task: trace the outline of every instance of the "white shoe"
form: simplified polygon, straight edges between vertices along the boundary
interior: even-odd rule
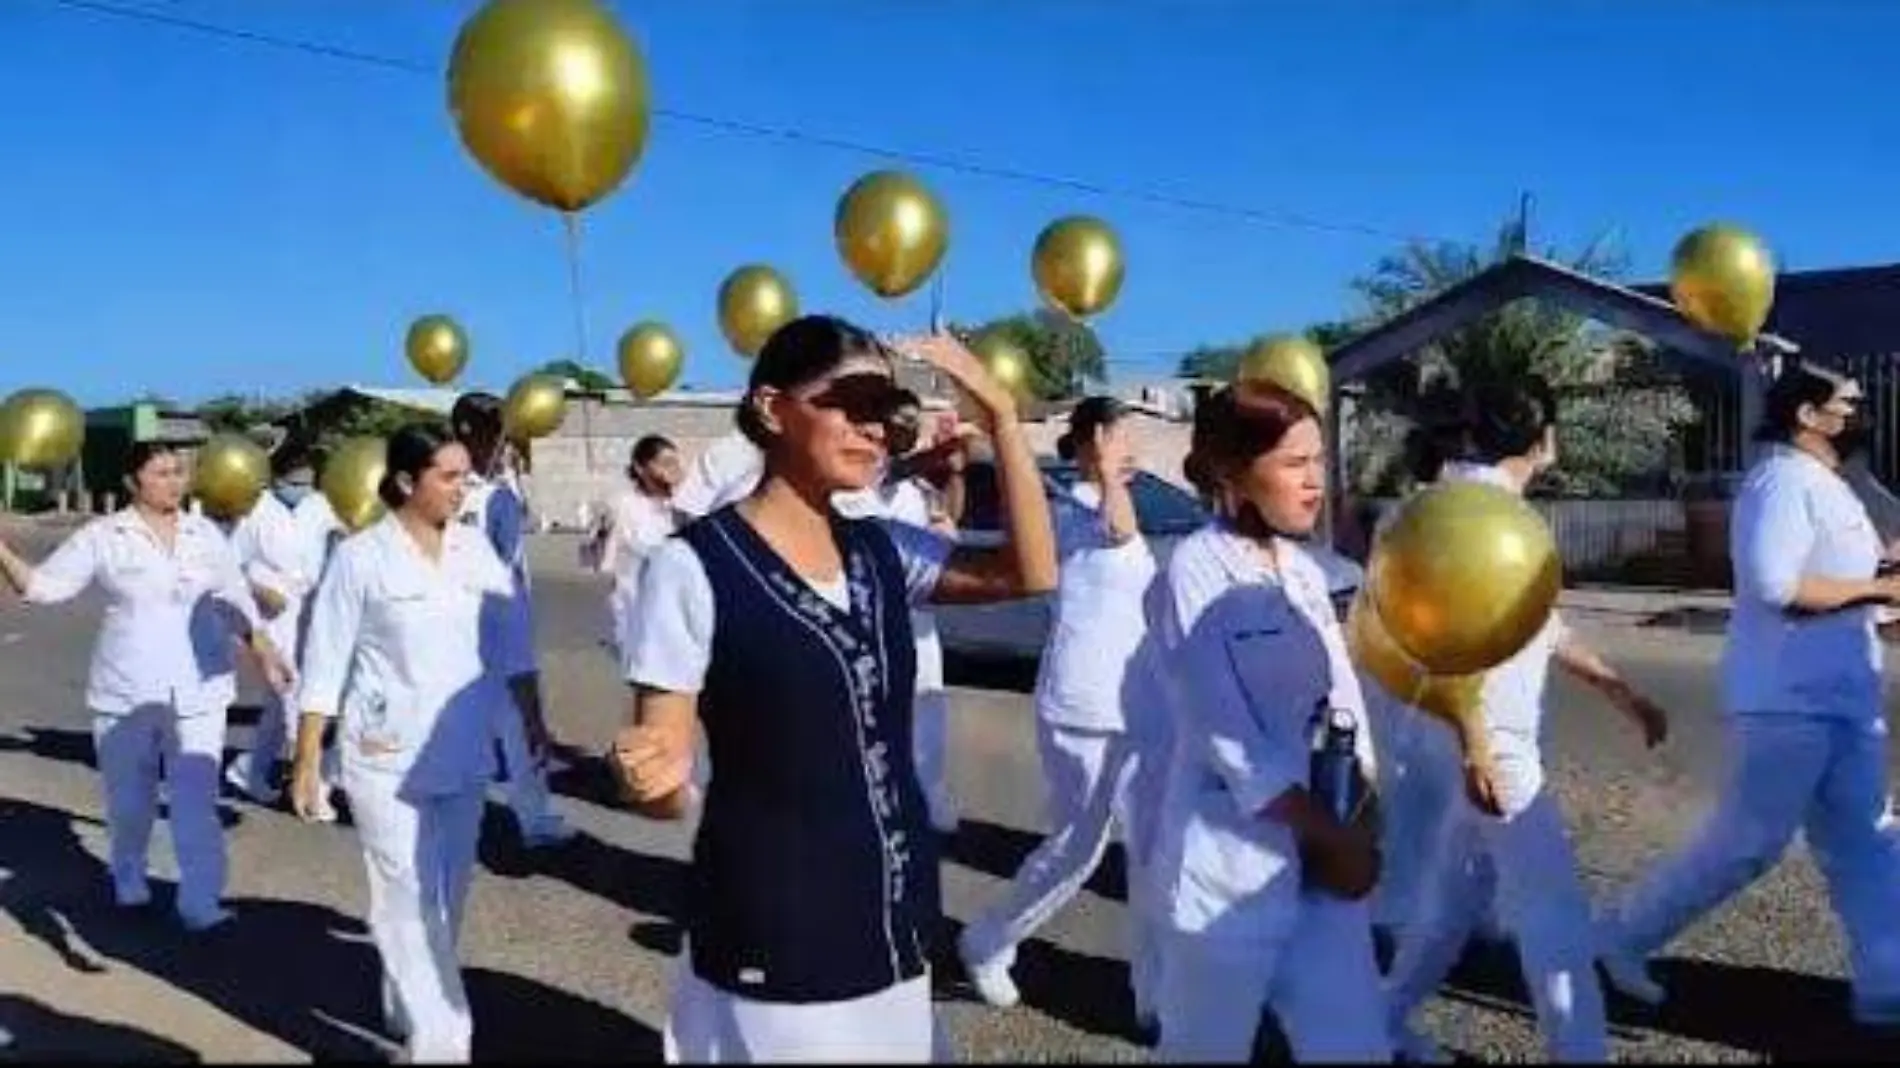
[[[312,822],[330,824],[337,823],[339,816],[330,799],[328,791],[325,791],[319,798],[310,818]]]
[[[1009,971],[1015,960],[1013,950],[980,962],[974,959],[968,940],[969,927],[958,938],[958,952],[973,986],[986,1004],[999,1008],[1008,1008],[1020,1003],[1020,993]]]
[[[529,827],[522,830],[521,837],[524,846],[531,849],[549,847],[566,843],[571,840],[578,834],[578,830],[567,823],[561,816],[550,814],[537,820]]]
[[[187,931],[195,934],[209,931],[222,925],[233,919],[235,915],[232,911],[221,906],[217,906],[208,911],[201,912],[180,910],[179,919]]]
[[[240,754],[226,769],[224,777],[226,783],[255,803],[264,806],[274,806],[282,798],[282,791],[264,784],[253,782],[251,773],[253,765],[249,754]]]
[[[1606,948],[1599,951],[1597,961],[1601,968],[1607,985],[1627,998],[1650,1007],[1660,1006],[1668,997],[1665,988],[1649,975],[1645,961],[1621,949]]]
[[[119,908],[126,909],[143,908],[151,903],[151,892],[148,884],[142,881],[131,885],[115,885],[114,890],[115,903]]]

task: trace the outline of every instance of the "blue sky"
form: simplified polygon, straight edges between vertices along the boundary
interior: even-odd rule
[[[1077,210],[1107,217],[1123,234],[1130,270],[1120,303],[1097,321],[1120,378],[1165,374],[1181,349],[1334,316],[1348,308],[1347,281],[1409,235],[1486,240],[1522,190],[1534,194],[1537,238],[1569,248],[1616,226],[1640,276],[1659,275],[1675,237],[1702,220],[1732,218],[1766,235],[1786,266],[1798,268],[1900,260],[1900,99],[1889,74],[1900,6],[1867,0],[1537,0],[619,0],[616,6],[646,55],[659,107],[1371,229],[1383,236],[1271,223],[916,166],[953,215],[946,290],[952,317],[975,320],[1032,306],[1027,248],[1047,220]],[[229,390],[274,394],[346,382],[419,385],[399,354],[404,325],[423,311],[454,313],[474,336],[472,381],[493,384],[574,348],[559,218],[510,195],[465,158],[445,111],[443,80],[70,10],[48,0],[8,0],[0,6],[0,98],[10,100],[0,170],[0,390],[47,383],[97,405],[150,389],[186,401]],[[711,307],[718,280],[742,261],[771,261],[791,277],[807,310],[832,310],[886,330],[925,321],[925,296],[887,304],[862,292],[837,260],[829,228],[834,200],[876,158],[660,119],[632,180],[583,219],[590,360],[606,366],[618,331],[644,316],[672,322],[690,348],[685,381],[712,388],[741,382],[746,367],[720,341]],[[439,66],[471,0],[112,0],[174,15]]]

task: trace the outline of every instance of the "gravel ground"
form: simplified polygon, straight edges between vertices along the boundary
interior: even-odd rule
[[[229,803],[232,902],[241,919],[213,941],[188,943],[158,916],[118,916],[105,902],[99,805],[85,718],[77,706],[95,606],[26,613],[0,601],[0,963],[0,1022],[18,1035],[12,1056],[225,1061],[380,1057],[389,1047],[379,1034],[373,952],[364,940],[361,859],[347,827],[311,827],[247,803]],[[463,943],[481,1058],[654,1060],[675,933],[668,921],[686,842],[679,830],[640,822],[605,804],[600,769],[585,763],[558,781],[563,807],[585,836],[554,853],[524,855],[502,810],[492,804]],[[1660,1015],[1613,1003],[1616,1054],[1623,1059],[1708,1060],[1900,1056],[1900,1044],[1856,1031],[1845,1016],[1841,946],[1813,868],[1798,846],[1783,866],[1680,941],[1657,969],[1676,997]],[[1644,754],[1634,730],[1596,703],[1560,684],[1553,724],[1553,780],[1572,821],[1580,858],[1595,889],[1615,886],[1695,826],[1719,763],[1711,690],[1719,617],[1702,608],[1651,627],[1614,612],[1579,613],[1576,621],[1677,717],[1675,738],[1661,755]],[[961,1057],[973,1061],[1141,1060],[1145,1052],[1130,1039],[1116,878],[1109,874],[1021,953],[1024,1006],[1003,1012],[973,1003],[955,975],[942,976],[943,1008]],[[970,687],[954,691],[953,775],[967,812],[944,872],[950,912],[963,919],[994,895],[1035,841],[1040,796],[1026,700],[1018,693]],[[583,753],[601,751],[625,710],[598,638],[603,622],[599,586],[571,569],[571,543],[553,539],[536,544],[541,645],[552,713],[561,736]],[[1539,1059],[1541,1051],[1509,950],[1480,946],[1426,1011],[1425,1029],[1461,1054],[1485,1060]],[[169,879],[169,843],[161,826],[153,854]],[[233,728],[233,745],[248,739],[248,725]]]

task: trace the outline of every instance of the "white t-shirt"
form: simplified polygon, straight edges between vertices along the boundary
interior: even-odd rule
[[[611,504],[611,524],[600,567],[615,576],[616,585],[631,585],[637,582],[641,560],[675,531],[673,514],[667,502],[630,487],[619,493]]]
[[[1101,512],[1100,489],[1084,481],[1051,501],[1061,569],[1052,625],[1040,668],[1036,696],[1037,715],[1050,724],[1087,730],[1120,732],[1128,729],[1123,690],[1129,665],[1147,632],[1143,598],[1156,573],[1156,563],[1146,540],[1138,535],[1116,545]]]
[[[756,487],[763,472],[763,453],[736,429],[711,443],[696,457],[686,476],[674,492],[671,505],[683,515],[697,517],[709,514],[725,504],[744,498]]]
[[[701,691],[710,660],[715,626],[715,602],[711,582],[696,551],[684,539],[670,538],[649,555],[640,578],[637,612],[623,667],[626,681],[670,692],[696,694]],[[934,531],[884,519],[877,520],[894,544],[903,568],[907,598],[913,607],[926,603],[934,592],[954,543]],[[834,580],[822,583],[807,581],[817,593],[839,609],[848,605],[848,584],[842,571]]]

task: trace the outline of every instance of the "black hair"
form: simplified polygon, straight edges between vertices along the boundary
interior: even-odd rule
[[[1804,406],[1818,408],[1828,403],[1849,381],[1845,376],[1804,359],[1787,364],[1765,391],[1762,420],[1752,434],[1757,442],[1786,444],[1800,428],[1799,411]]]
[[[455,441],[435,423],[418,421],[401,426],[387,438],[385,472],[377,487],[378,496],[390,510],[400,509],[413,494],[413,485],[435,462],[437,454]],[[411,488],[404,489],[397,476],[407,476]]]
[[[454,438],[465,445],[477,442],[492,443],[500,437],[503,429],[502,402],[496,395],[482,391],[470,391],[459,396],[452,407],[449,422]]]
[[[1466,391],[1465,415],[1467,439],[1474,458],[1483,463],[1494,463],[1509,458],[1523,456],[1544,441],[1546,433],[1557,424],[1557,402],[1555,392],[1546,380],[1536,374],[1509,379],[1483,379],[1472,384]]]
[[[1074,461],[1083,443],[1092,442],[1100,429],[1112,426],[1123,418],[1128,410],[1121,402],[1109,396],[1095,395],[1086,398],[1077,403],[1070,413],[1068,427],[1055,443],[1058,456],[1065,461]]]
[[[736,426],[747,439],[763,450],[771,444],[774,435],[767,429],[755,402],[755,394],[762,388],[788,390],[820,379],[850,358],[867,354],[895,363],[891,350],[868,331],[836,316],[806,315],[782,325],[767,339],[754,361],[746,393],[735,413]]]
[[[630,450],[629,466],[635,468],[651,462],[663,452],[677,448],[671,440],[659,434],[649,434],[639,439]]]
[[[154,459],[163,456],[177,456],[181,451],[175,443],[153,440],[132,442],[125,455],[124,460],[124,476],[136,486],[140,471]]]

